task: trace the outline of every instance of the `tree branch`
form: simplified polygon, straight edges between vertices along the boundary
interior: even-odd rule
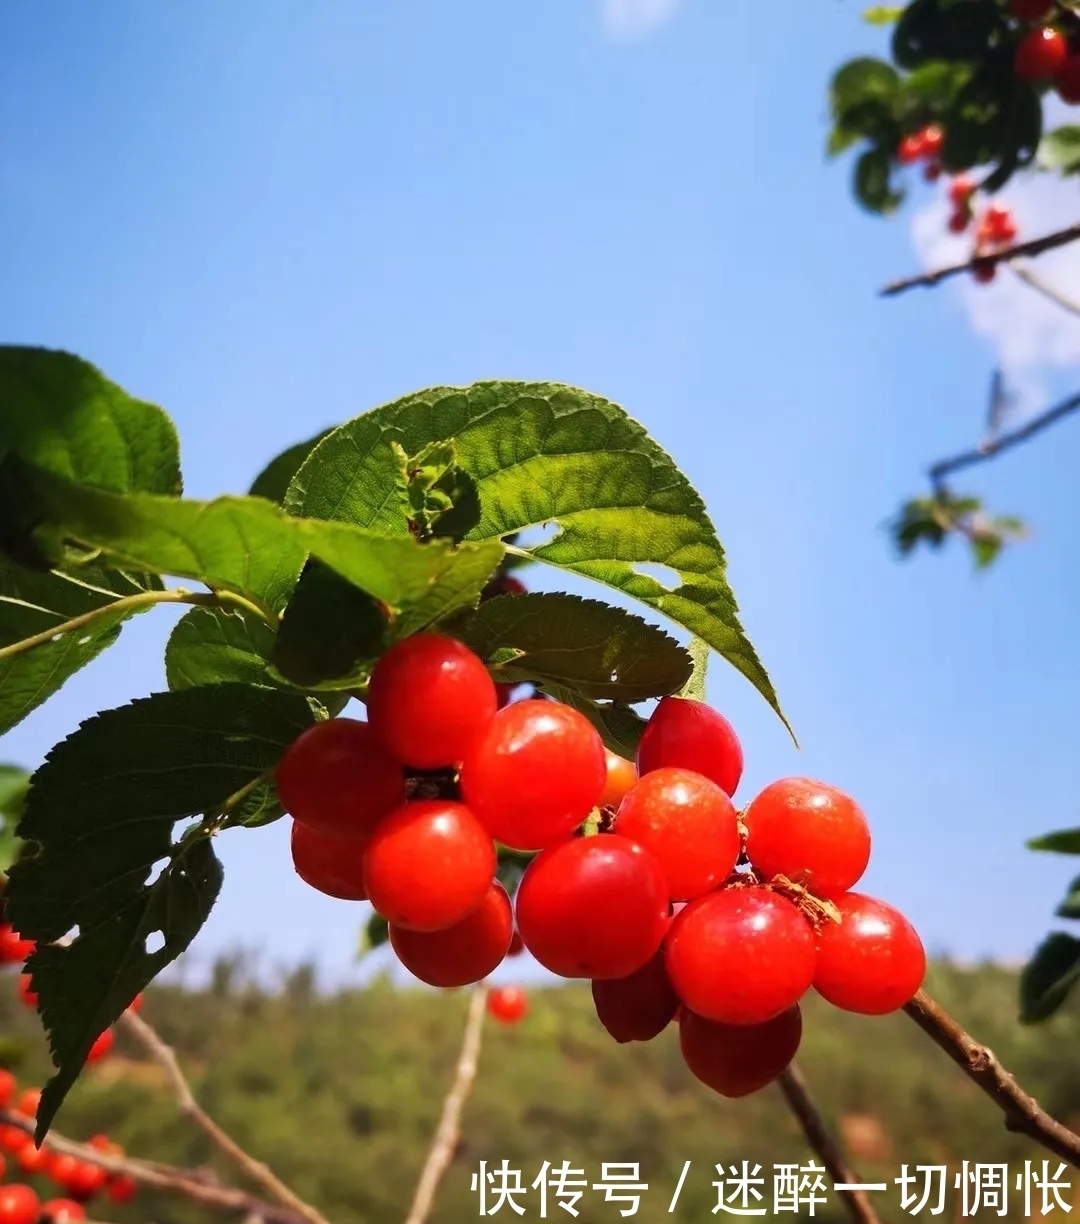
[[[964,262],[946,266],[930,272],[891,282],[880,290],[880,296],[894,296],[916,287],[932,287],[949,278],[980,268],[992,267],[1022,256],[1034,257],[1080,239],[1080,222],[1065,229],[1048,234],[1036,239],[1003,248],[995,252],[977,255]]]
[[[294,1217],[299,1217],[311,1224],[329,1224],[318,1210],[301,1199],[264,1164],[258,1161],[237,1144],[199,1105],[179,1065],[174,1052],[148,1023],[130,1009],[122,1015],[120,1022],[142,1045],[164,1069],[171,1083],[181,1112],[195,1123],[225,1155],[231,1159],[255,1182],[290,1210]]]
[[[976,1041],[935,1001],[922,990],[903,1009],[961,1068],[975,1084],[990,1096],[1004,1113],[1008,1130],[1025,1134],[1066,1162],[1080,1168],[1080,1136],[1047,1114],[1001,1065],[990,1050]]]
[[[66,1138],[51,1129],[44,1145],[49,1149],[104,1168],[109,1173],[129,1176],[141,1184],[181,1194],[206,1205],[258,1217],[267,1224],[301,1224],[303,1217],[292,1211],[266,1203],[238,1189],[219,1185],[190,1171],[159,1163],[104,1153],[93,1147]],[[36,1124],[35,1120],[10,1110],[0,1110],[0,1123],[15,1127],[33,1137]]]
[[[1069,313],[1080,316],[1080,302],[1071,298],[1040,278],[1025,264],[1013,261],[1008,265],[1017,277],[1031,288]]]
[[[467,1016],[463,1040],[452,1086],[444,1102],[441,1117],[418,1182],[406,1224],[425,1224],[430,1214],[439,1184],[453,1158],[460,1132],[460,1117],[476,1078],[488,990],[482,982],[473,991]]]
[[[779,1077],[778,1084],[800,1125],[811,1148],[821,1159],[834,1183],[849,1185],[859,1183],[859,1178],[848,1164],[841,1148],[829,1131],[824,1120],[810,1094],[807,1082],[800,1068],[793,1062]],[[846,1190],[839,1192],[844,1196],[845,1205],[856,1224],[880,1224],[880,1219],[866,1192],[862,1190]]]

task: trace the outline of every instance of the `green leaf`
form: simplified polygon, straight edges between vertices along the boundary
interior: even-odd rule
[[[862,15],[865,22],[872,25],[887,25],[895,23],[902,15],[904,11],[904,6],[895,6],[878,5],[865,9]]]
[[[909,109],[940,115],[952,105],[961,90],[970,80],[974,73],[974,66],[965,62],[932,61],[920,65],[903,78],[903,90]]]
[[[15,829],[24,809],[26,795],[29,789],[30,775],[24,768],[10,764],[0,764],[0,873],[6,873],[21,851],[24,842],[15,835]]]
[[[1055,912],[1056,916],[1068,919],[1080,919],[1080,875],[1071,882],[1065,897]]]
[[[1022,972],[1020,984],[1020,1021],[1029,1024],[1045,1020],[1059,1008],[1080,978],[1080,940],[1061,932],[1050,934],[1039,947]]]
[[[167,681],[170,689],[176,690],[229,682],[276,686],[276,682],[267,669],[275,644],[275,634],[264,622],[252,615],[228,609],[197,607],[186,613],[177,623],[166,644],[165,661]]]
[[[883,146],[878,146],[867,150],[856,160],[854,172],[854,189],[856,198],[863,208],[876,215],[886,215],[894,211],[904,199],[903,192],[893,188],[891,183],[893,167],[891,151]]]
[[[372,913],[361,932],[358,949],[358,959],[388,942],[389,937],[387,920],[377,913]]]
[[[256,784],[230,811],[223,822],[222,828],[241,827],[261,827],[274,822],[286,814],[280,803],[274,782],[268,779]]]
[[[158,694],[96,715],[54,748],[33,778],[18,833],[37,847],[13,866],[5,896],[9,919],[24,936],[48,945],[78,927],[78,935],[68,947],[42,947],[29,964],[58,1073],[47,1088],[39,1118],[39,1138],[74,1081],[96,1036],[116,1019],[139,990],[189,944],[215,898],[221,872],[204,838],[195,835],[173,844],[174,825],[185,818],[218,812],[232,800],[238,804],[264,781],[290,743],[317,718],[304,695],[240,684],[225,684]],[[164,948],[148,952],[145,940],[156,931],[165,938]],[[151,884],[152,871],[160,863],[165,869]]]
[[[596,702],[570,688],[550,683],[543,685],[543,691],[553,698],[577,710],[586,716],[600,734],[607,748],[629,760],[633,760],[646,722],[630,705],[619,702]]]
[[[18,346],[0,346],[0,460],[10,453],[49,472],[77,482],[120,493],[134,491],[174,494],[181,492],[178,437],[168,414],[154,405],[134,399],[90,364],[66,352]]]
[[[706,676],[710,653],[708,644],[697,638],[692,638],[688,648],[692,663],[692,673],[679,694],[683,697],[701,702],[706,702]]]
[[[296,472],[311,451],[331,430],[324,430],[308,440],[295,444],[276,456],[258,475],[249,490],[249,495],[264,498],[280,505],[284,500],[287,489]]]
[[[887,147],[895,146],[901,134],[898,118],[901,101],[900,78],[892,66],[879,59],[864,57],[847,62],[833,75],[829,91],[830,110],[834,125],[828,151],[834,155],[862,137]]]
[[[1037,153],[1037,163],[1042,169],[1059,171],[1062,175],[1070,175],[1080,172],[1080,125],[1070,124],[1060,126],[1046,133],[1040,142]]]
[[[456,443],[450,439],[430,443],[414,456],[409,456],[399,443],[391,443],[399,465],[399,487],[410,530],[422,539],[439,534],[459,541],[480,521],[480,506],[475,483],[458,465]]]
[[[69,572],[29,570],[0,556],[0,648],[8,647],[129,596],[160,587],[160,582],[88,565]],[[131,608],[97,618],[89,625],[40,644],[27,651],[0,659],[0,734],[5,733],[56,693],[66,681],[118,638],[122,622],[137,613]]]
[[[977,571],[987,569],[1000,555],[1004,542],[1000,536],[989,532],[981,532],[970,536],[970,545]]]
[[[517,550],[534,559],[595,580],[633,596],[705,640],[748,678],[783,719],[775,691],[740,623],[736,603],[727,580],[724,552],[699,496],[666,453],[617,405],[578,389],[553,383],[483,382],[464,388],[431,388],[377,409],[335,430],[315,448],[297,474],[285,502],[289,511],[314,518],[342,520],[366,528],[404,532],[408,529],[397,503],[386,498],[399,470],[392,442],[414,455],[431,442],[454,438],[460,465],[476,484],[482,519],[465,537],[471,541],[491,541],[546,524],[558,525],[554,539]],[[678,575],[678,585],[671,590],[646,571],[649,565],[667,566]]]
[[[895,27],[892,40],[892,58],[901,68],[912,69],[931,61],[978,61],[986,57],[995,38],[1007,34],[1004,11],[995,0],[966,0],[962,3],[951,3],[947,0],[914,0],[904,11]]]
[[[1030,840],[1026,844],[1027,848],[1034,851],[1042,851],[1073,855],[1080,855],[1080,828],[1075,828],[1053,832]]]
[[[512,660],[498,668],[500,681],[511,683],[527,682],[552,683],[571,688],[590,699],[607,698],[632,703],[676,692],[687,680],[693,667],[690,657],[674,638],[640,618],[603,602],[560,593],[530,593],[501,596],[485,601],[461,627],[460,636],[481,658],[491,661],[498,651],[506,651]]]

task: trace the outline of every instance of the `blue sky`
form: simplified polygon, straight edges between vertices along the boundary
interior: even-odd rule
[[[1075,773],[1080,657],[1076,636],[1079,428],[1069,426],[972,477],[999,509],[1025,513],[1036,535],[979,579],[962,553],[897,563],[880,524],[920,483],[924,463],[977,439],[997,337],[974,327],[963,288],[879,301],[877,286],[918,266],[909,216],[889,223],[860,215],[848,197],[848,166],[825,163],[825,80],[840,59],[882,46],[855,4],[778,0],[765,21],[751,0],[644,0],[656,23],[635,33],[611,21],[626,0],[545,0],[545,4],[370,0],[189,0],[184,6],[117,0],[95,5],[5,4],[0,11],[0,333],[5,341],[71,348],[132,391],[167,406],[180,426],[188,494],[242,491],[265,460],[291,442],[415,388],[500,376],[570,381],[621,402],[676,457],[705,497],[726,548],[741,612],[804,745],[797,753],[769,709],[735,672],[714,663],[709,695],[739,726],[748,760],[743,799],[774,777],[803,772],[848,788],[866,807],[876,839],[865,889],[901,905],[932,948],[964,956],[1023,957],[1046,929],[1074,863],[1024,851],[1027,836],[1080,822]],[[331,981],[352,975],[358,910],[316,895],[293,878],[283,823],[221,838],[226,892],[195,947],[196,964],[237,943],[262,948],[271,964],[315,956]],[[0,755],[31,765],[94,710],[164,687],[160,653],[172,616],[160,610],[128,626],[119,645],[5,739]],[[1050,390],[1069,374],[1069,355],[1044,375]],[[535,585],[559,587],[550,570]]]

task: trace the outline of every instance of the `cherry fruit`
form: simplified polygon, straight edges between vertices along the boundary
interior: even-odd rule
[[[618,809],[612,829],[613,833],[630,838],[652,852],[664,871],[671,900],[689,900],[719,886],[733,871],[740,855],[740,837],[737,813],[728,795],[710,779],[689,770],[667,767],[648,772],[627,794]]]
[[[40,1210],[46,1224],[78,1224],[87,1218],[85,1208],[79,1203],[71,1199],[54,1199],[46,1202],[42,1205]]]
[[[898,910],[882,901],[858,893],[850,893],[835,902],[841,914],[841,922],[824,922],[818,936],[818,952],[813,984],[819,994],[841,1009],[864,1014],[879,1015],[897,1010],[910,1000],[922,986],[926,970],[926,957],[923,945],[913,926]]]
[[[690,770],[709,778],[730,796],[734,795],[742,775],[744,762],[741,744],[731,724],[721,714],[704,703],[685,698],[667,696],[661,699],[649,720],[639,743],[636,760],[639,775],[643,776],[659,768],[672,767]]]
[[[1080,105],[1080,53],[1070,53],[1064,61],[1055,78],[1055,88],[1060,98],[1069,105]]]
[[[38,1000],[38,995],[32,988],[32,982],[31,975],[24,973],[19,976],[18,981],[17,988],[21,1001],[26,1005],[32,1007],[36,1007]]]
[[[363,879],[363,856],[369,837],[343,837],[322,833],[295,820],[292,824],[290,843],[293,865],[298,876],[311,887],[331,897],[351,901],[367,900]]]
[[[1023,36],[1017,46],[1013,63],[1014,72],[1019,78],[1031,82],[1045,81],[1055,77],[1061,70],[1068,56],[1068,46],[1065,38],[1058,30],[1050,26],[1037,26]]]
[[[605,748],[606,770],[606,782],[599,800],[599,807],[617,807],[638,780],[637,768],[633,762]]]
[[[524,990],[515,986],[501,986],[491,990],[487,996],[486,1009],[493,1018],[504,1024],[512,1024],[521,1020],[528,1011],[528,999]]]
[[[897,150],[897,160],[902,164],[912,164],[920,160],[924,154],[924,147],[921,133],[915,133],[904,136],[900,141]]]
[[[665,943],[667,970],[675,991],[685,1006],[707,1019],[726,1024],[749,1025],[762,1024],[795,1004],[812,985],[816,957],[814,931],[794,903],[759,885],[723,889],[700,897],[674,917]]]
[[[22,938],[12,927],[9,923],[2,923],[0,927],[0,964],[20,964],[25,962],[35,949],[36,945],[34,941]]]
[[[371,675],[366,703],[371,728],[393,757],[416,769],[432,769],[457,765],[487,729],[498,707],[497,689],[482,660],[460,641],[435,633],[419,633],[397,642],[380,658]]]
[[[746,830],[746,854],[755,870],[766,878],[781,875],[806,887],[815,896],[828,898],[846,893],[863,875],[870,859],[871,843],[869,825],[861,808],[850,796],[833,786],[803,777],[791,777],[771,783],[752,800],[741,816]]]
[[[594,980],[591,985],[592,995],[598,1018],[605,1029],[619,1043],[651,1040],[666,1028],[678,1010],[679,1002],[667,975],[664,952],[662,947],[645,966],[627,977],[619,979]]]
[[[382,818],[405,800],[405,779],[402,764],[390,757],[375,737],[368,722],[337,717],[309,727],[287,749],[277,767],[275,776],[279,800],[287,812],[296,820],[322,833],[338,836],[368,836]]]
[[[685,1008],[680,1015],[679,1030],[681,1052],[688,1067],[695,1077],[721,1095],[730,1098],[742,1097],[759,1090],[775,1080],[793,1060],[801,1041],[802,1025],[800,1008],[796,1005],[763,1024],[734,1026],[713,1022]]]
[[[103,1031],[95,1040],[87,1054],[86,1061],[90,1065],[108,1056],[112,1050],[115,1038],[111,1028]]]
[[[119,1205],[125,1204],[135,1197],[138,1187],[134,1178],[125,1174],[111,1176],[107,1184],[107,1194],[110,1200]]]
[[[508,848],[529,852],[541,850],[568,837],[582,823],[597,804],[606,785],[607,773],[604,744],[590,722],[580,713],[561,703],[539,699],[528,699],[508,705],[496,713],[486,735],[463,760],[460,773],[461,795],[491,835]]]
[[[975,185],[968,177],[960,175],[954,178],[949,185],[948,195],[951,204],[958,209],[966,207],[975,191]]]
[[[391,945],[404,967],[426,984],[442,988],[460,987],[480,981],[493,971],[507,956],[513,933],[513,915],[509,896],[499,882],[493,881],[479,906],[455,925],[433,932],[418,932],[390,924],[388,934]]]
[[[26,1117],[35,1118],[40,1104],[41,1090],[37,1088],[29,1088],[23,1090],[19,1095],[14,1105],[15,1111]]]
[[[77,1200],[88,1201],[104,1188],[108,1180],[108,1174],[104,1168],[84,1161],[76,1160],[74,1168],[70,1169],[61,1184],[70,1196]]]
[[[668,925],[669,903],[666,881],[659,863],[649,851],[623,837],[604,834],[577,838],[542,852],[525,870],[516,895],[516,921],[525,946],[541,965],[561,976],[571,978],[624,978],[646,965],[659,948]]]
[[[17,1079],[7,1068],[0,1068],[0,1109],[7,1109],[14,1099],[17,1088]]]
[[[0,1185],[0,1224],[37,1224],[41,1210],[40,1200],[32,1188],[23,1184]]]
[[[1054,0],[1009,0],[1009,11],[1011,15],[1019,20],[1032,22],[1042,20],[1049,16],[1054,7]]]
[[[484,901],[496,869],[496,851],[490,836],[466,805],[446,800],[426,800],[404,804],[385,818],[372,837],[364,854],[364,885],[373,907],[391,924],[419,931],[435,931],[457,924]]]
[[[525,946],[518,931],[515,929],[512,935],[510,945],[506,954],[509,957],[516,957],[521,955],[525,950]]]

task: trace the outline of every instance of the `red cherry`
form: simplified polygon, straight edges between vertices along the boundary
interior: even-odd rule
[[[40,1200],[32,1188],[23,1184],[7,1184],[0,1187],[0,1224],[36,1224],[40,1214]]]
[[[970,215],[965,211],[956,211],[950,217],[948,221],[948,227],[949,231],[955,234],[961,234],[966,231],[970,222]]]
[[[7,1160],[0,1154],[0,1179],[1,1181],[7,1172]]]
[[[33,1145],[33,1140],[31,1135],[19,1128],[8,1124],[0,1125],[0,1147],[16,1156],[24,1147]]]
[[[667,970],[673,986],[685,1006],[706,1018],[726,1024],[751,1025],[763,1023],[796,1004],[812,984],[815,962],[815,941],[812,927],[793,903],[761,886],[725,888],[692,901],[673,920],[665,943]]]
[[[85,1210],[81,1204],[71,1199],[52,1199],[41,1205],[41,1212],[48,1224],[77,1224],[87,1218]]]
[[[643,776],[657,768],[670,767],[688,769],[709,778],[730,796],[734,796],[743,772],[743,750],[733,727],[721,714],[704,703],[684,698],[668,696],[661,699],[648,722],[639,744],[636,761],[639,775]]]
[[[500,683],[496,683],[497,707],[501,709],[510,702],[512,696],[518,685],[514,684]]]
[[[509,948],[506,954],[509,957],[516,957],[524,953],[525,947],[520,935],[515,928],[513,932]]]
[[[908,135],[902,138],[897,149],[897,160],[902,164],[912,164],[920,160],[924,154],[925,150],[922,132]]]
[[[1055,78],[1055,88],[1060,98],[1068,104],[1075,105],[1080,104],[1080,53],[1070,53],[1064,61]]]
[[[5,1109],[9,1107],[15,1095],[17,1084],[16,1077],[8,1070],[0,1067],[0,1109]]]
[[[136,1195],[138,1187],[135,1179],[127,1174],[113,1175],[107,1183],[107,1193],[110,1200],[117,1204],[126,1204]]]
[[[493,881],[479,906],[455,925],[433,932],[417,932],[389,924],[389,942],[404,967],[426,984],[442,988],[460,987],[480,981],[493,971],[507,956],[513,932],[513,915],[509,896],[499,882]]]
[[[23,939],[8,923],[1,923],[0,928],[0,964],[11,964],[24,963],[33,952],[36,946],[35,941]]]
[[[291,852],[294,868],[298,876],[311,887],[331,897],[351,901],[360,901],[368,899],[363,882],[363,855],[370,837],[339,837],[321,833],[294,820],[291,831]]]
[[[20,975],[18,979],[17,988],[21,1001],[26,1005],[32,1007],[36,1007],[38,1001],[38,997],[37,993],[33,991],[31,975],[25,973]]]
[[[104,1188],[108,1180],[108,1174],[102,1167],[83,1161],[77,1161],[61,1184],[72,1198],[86,1202]]]
[[[1000,205],[994,204],[988,206],[980,220],[976,235],[976,243],[981,244],[1007,245],[1016,237],[1017,227],[1009,209]]]
[[[367,695],[368,716],[372,729],[393,756],[413,768],[432,769],[458,764],[477,740],[483,737],[499,705],[494,683],[481,659],[460,641],[435,633],[418,633],[395,644],[383,655],[372,672]]]
[[[526,593],[527,589],[524,583],[519,579],[512,575],[506,575],[501,579],[500,590],[500,594],[505,595],[517,595]]]
[[[896,909],[882,901],[858,893],[850,893],[835,902],[841,914],[840,923],[824,921],[818,935],[818,951],[813,986],[824,998],[843,1010],[873,1015],[884,1014],[897,1010],[910,1000],[922,986],[926,970],[926,956],[921,940],[911,923]]]
[[[373,836],[364,855],[364,883],[372,906],[391,924],[419,931],[437,931],[458,923],[481,904],[490,887],[496,866],[496,851],[490,836],[466,805],[446,800],[423,800],[402,805],[385,819]]]
[[[1068,55],[1068,46],[1065,38],[1059,31],[1049,26],[1037,26],[1022,37],[1016,48],[1013,66],[1016,76],[1030,82],[1039,82],[1055,77],[1061,70]]]
[[[637,770],[634,763],[605,748],[605,755],[607,775],[604,789],[599,800],[599,807],[617,807],[638,780]]]
[[[112,1050],[115,1038],[112,1029],[106,1029],[97,1037],[88,1052],[86,1059],[87,1064],[95,1063],[107,1057]]]
[[[88,1146],[101,1153],[119,1156],[123,1154],[123,1148],[103,1134],[99,1134],[92,1137],[88,1142]]]
[[[942,176],[943,169],[940,163],[935,161],[929,161],[925,166],[923,172],[924,179],[928,183],[934,183]]]
[[[22,1145],[15,1154],[19,1169],[26,1174],[38,1173],[47,1167],[49,1156],[48,1150],[41,1148],[37,1148],[32,1141]]]
[[[1009,0],[1009,11],[1012,16],[1022,21],[1040,21],[1049,15],[1054,7],[1054,0]]]
[[[496,714],[486,736],[466,757],[459,772],[462,797],[493,838],[508,847],[526,852],[540,850],[569,837],[598,803],[606,783],[605,749],[598,733],[582,714],[561,703],[539,699],[528,699],[508,705]]]
[[[15,1111],[27,1117],[35,1118],[39,1107],[41,1096],[41,1090],[36,1088],[30,1088],[22,1090],[15,1103]]]
[[[944,132],[939,124],[929,124],[920,134],[922,149],[922,157],[936,157],[942,149],[944,138]]]
[[[733,1026],[713,1022],[685,1008],[681,1013],[679,1023],[680,1047],[686,1064],[695,1077],[721,1095],[731,1098],[746,1096],[774,1081],[793,1060],[801,1041],[802,1025],[800,1008],[796,1005],[761,1025]]]
[[[827,898],[844,894],[861,878],[868,864],[871,851],[870,829],[863,811],[851,797],[835,787],[803,777],[792,777],[773,782],[758,794],[743,812],[742,820],[746,830],[746,854],[755,870],[766,878],[781,875],[808,888],[813,895]]]
[[[737,813],[728,795],[711,780],[686,769],[660,768],[645,775],[626,795],[616,814],[612,831],[639,843],[654,854],[664,872],[671,900],[688,900],[718,887],[733,871],[740,855],[740,838]]]
[[[515,897],[518,928],[526,947],[540,964],[562,977],[623,978],[643,967],[659,949],[668,923],[669,903],[663,870],[652,854],[625,838],[604,834],[573,839],[543,852],[527,866]]]
[[[301,734],[286,751],[275,771],[279,802],[293,818],[323,833],[339,836],[367,836],[388,812],[405,800],[405,779],[401,764],[390,757],[375,738],[367,722],[338,718],[316,724]]]
[[[52,1180],[67,1190],[69,1183],[76,1175],[80,1162],[76,1157],[63,1153],[50,1152],[47,1164],[47,1171]]]
[[[975,191],[975,185],[968,177],[960,175],[954,178],[949,185],[948,196],[951,203],[958,209],[966,205]]]
[[[143,993],[138,993],[129,1006],[129,1010],[137,1015],[142,1011],[144,999]]]
[[[593,1000],[598,1017],[605,1030],[620,1043],[651,1040],[666,1028],[678,1010],[679,1002],[667,975],[664,952],[662,947],[644,967],[623,979],[593,980],[591,987]]]
[[[998,267],[994,264],[978,265],[972,269],[973,278],[979,283],[986,284],[994,280]]]
[[[528,999],[524,990],[515,986],[501,986],[491,990],[487,996],[486,1009],[493,1018],[505,1024],[512,1024],[521,1020],[528,1011]]]

